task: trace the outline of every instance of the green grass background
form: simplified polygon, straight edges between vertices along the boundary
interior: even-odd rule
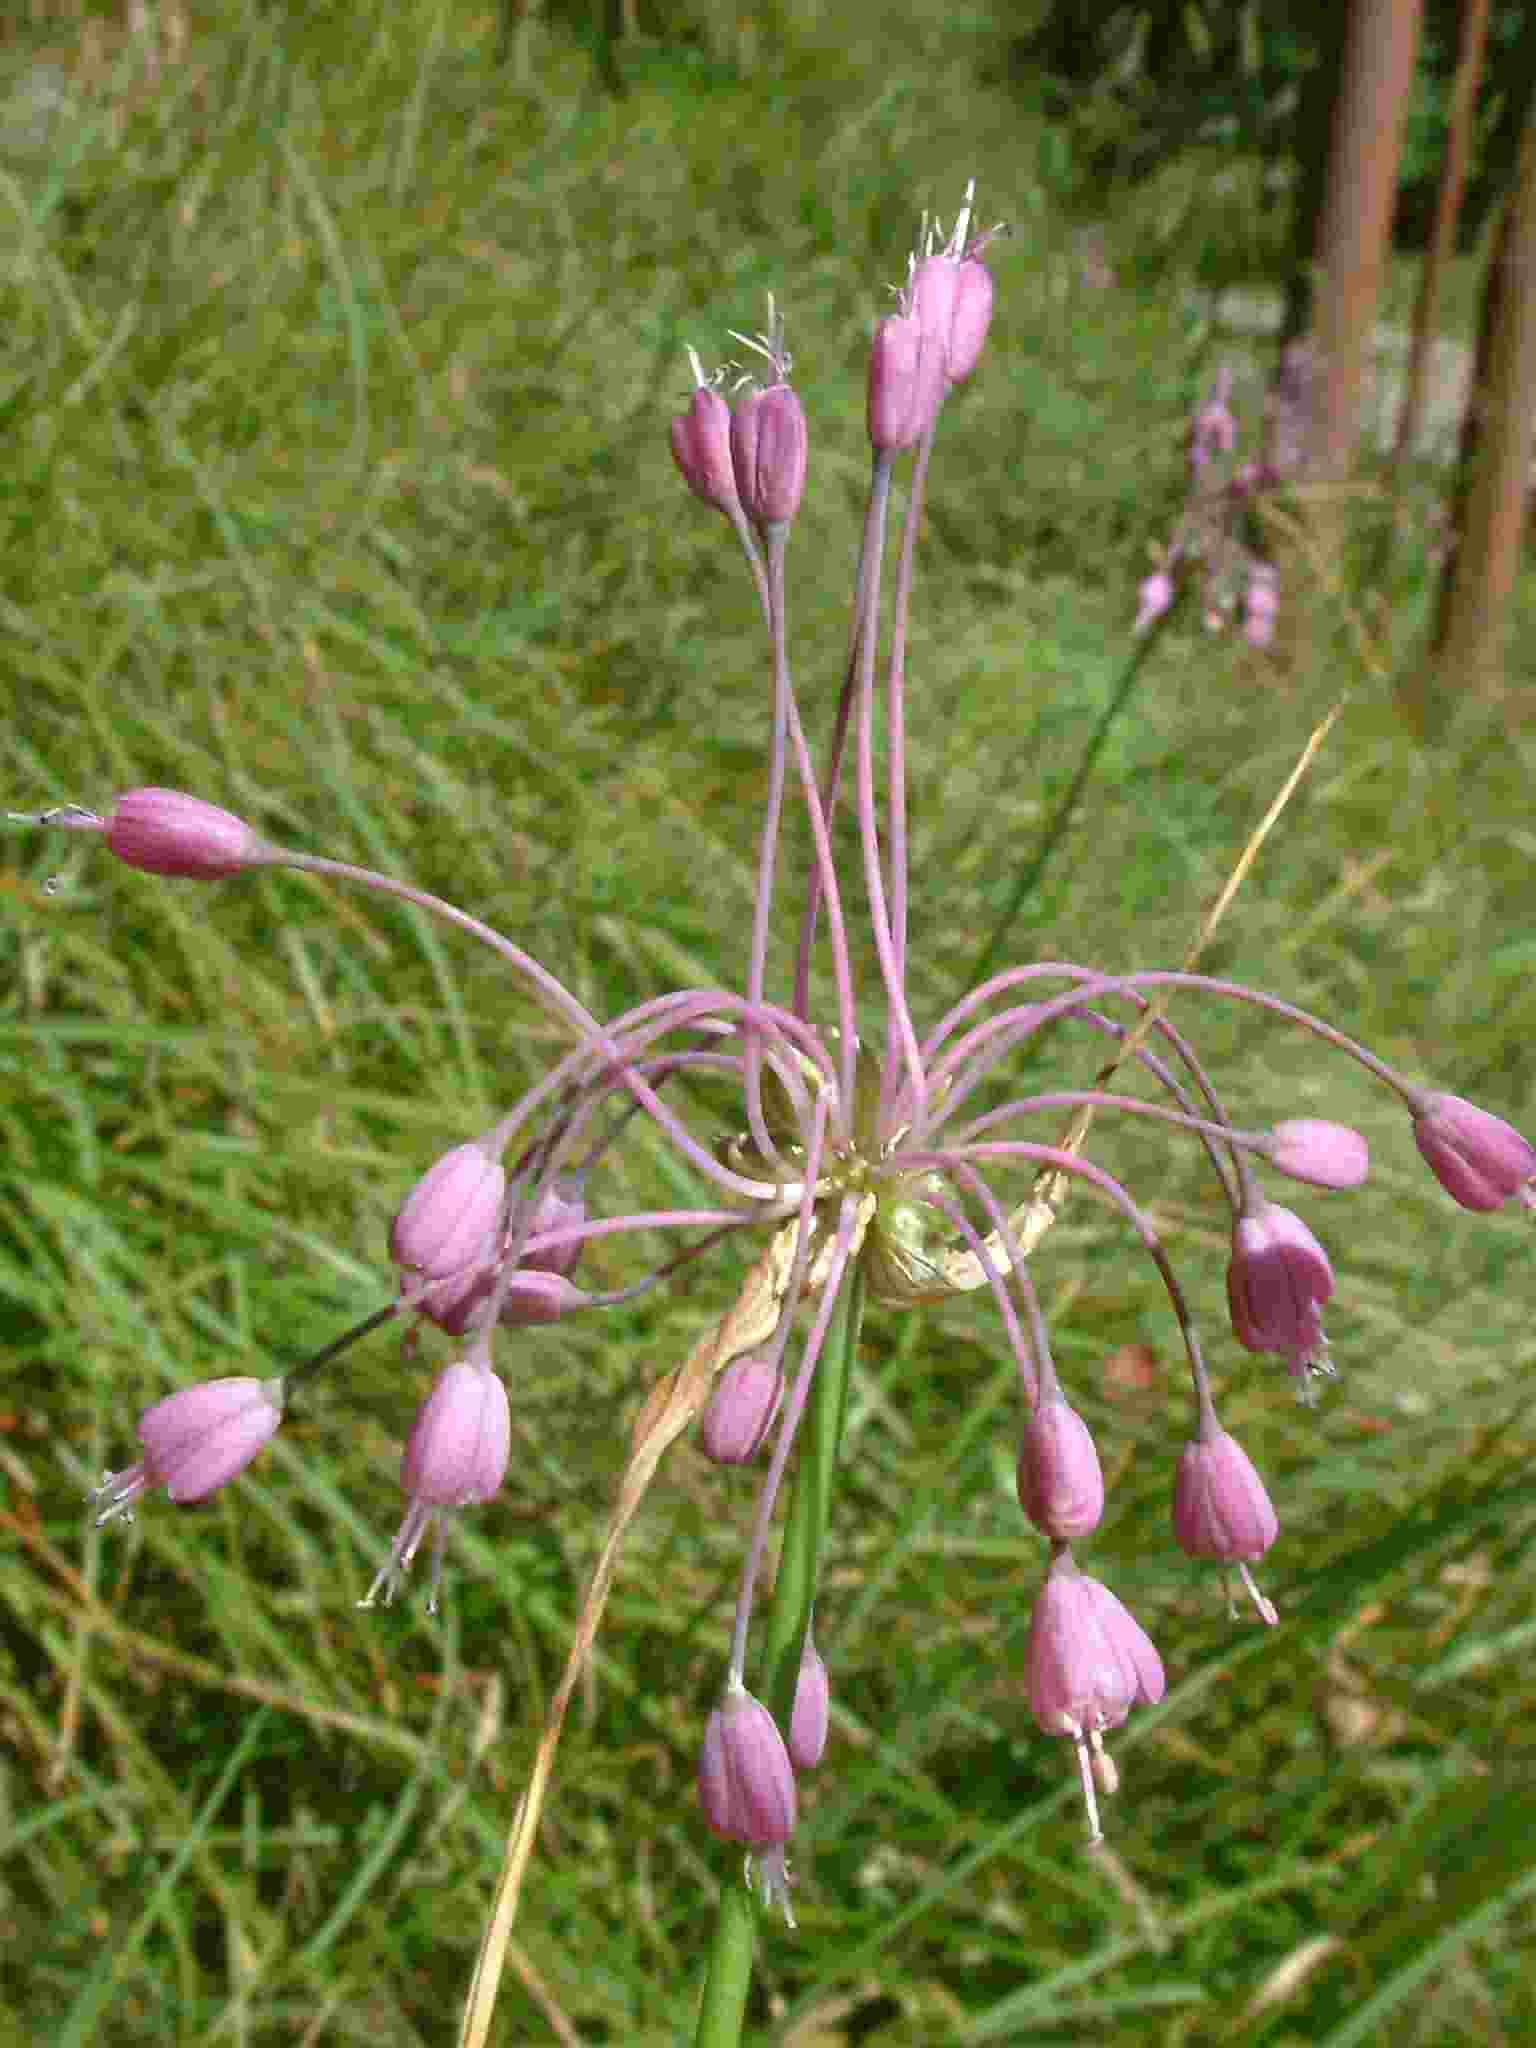
[[[533,18],[517,63],[499,68],[486,0],[188,6],[185,50],[152,85],[118,37],[44,28],[0,43],[0,541],[6,803],[26,809],[160,780],[232,805],[277,837],[408,874],[499,923],[605,1013],[674,984],[740,975],[768,703],[759,627],[721,526],[682,491],[665,449],[691,340],[713,362],[779,292],[812,425],[812,484],[790,549],[798,679],[813,730],[831,710],[862,485],[862,350],[924,206],[949,214],[974,171],[983,219],[1007,215],[993,341],[940,439],[911,657],[916,1010],[929,1020],[955,995],[1080,759],[1124,660],[1136,585],[1180,505],[1183,418],[1223,346],[1193,288],[1263,280],[1279,236],[1253,164],[1194,155],[1132,192],[1094,191],[1009,66],[1006,12],[910,6],[877,45],[804,5],[739,26],[705,14],[623,49],[620,97],[570,27]],[[396,907],[284,875],[202,889],[129,874],[78,840],[15,833],[0,853],[0,2024],[18,2042],[423,2044],[450,2041],[497,1859],[640,1397],[729,1295],[730,1257],[668,1295],[507,1342],[516,1448],[505,1494],[462,1524],[444,1613],[355,1611],[398,1518],[397,1446],[444,1341],[410,1361],[384,1333],[312,1387],[253,1471],[198,1512],[149,1503],[132,1530],[90,1528],[82,1488],[131,1456],[136,1412],[191,1378],[277,1369],[384,1299],[386,1221],[416,1172],[515,1097],[555,1050],[547,1025],[492,962]],[[1326,1112],[1366,1129],[1378,1164],[1364,1194],[1299,1200],[1337,1259],[1336,1384],[1312,1413],[1223,1334],[1223,1215],[1194,1158],[1104,1125],[1096,1142],[1155,1207],[1207,1330],[1228,1418],[1268,1475],[1285,1527],[1263,1573],[1284,1625],[1236,1624],[1167,1537],[1170,1472],[1189,1417],[1172,1326],[1149,1267],[1095,1210],[1070,1213],[1037,1262],[1063,1372],[1101,1439],[1113,1504],[1088,1554],[1159,1639],[1171,1691],[1121,1733],[1110,1859],[1085,1859],[1066,1752],[1037,1735],[1021,1697],[1021,1646],[1042,1550],[1014,1503],[1012,1364],[977,1304],[870,1320],[818,1629],[835,1688],[833,1741],[797,1838],[801,1932],[766,1934],[752,2038],[786,2044],[1500,2042],[1530,2038],[1536,1858],[1528,1221],[1462,1216],[1421,1170],[1402,1117],[1352,1069],[1254,1018],[1180,1007],[1244,1119]],[[1011,934],[1012,955],[1171,964],[1318,716],[1342,685],[1356,697],[1216,941],[1208,964],[1322,1008],[1396,1061],[1534,1128],[1529,578],[1504,700],[1467,703],[1440,744],[1422,748],[1348,649],[1295,670],[1176,621],[1109,739],[1082,815]],[[504,2042],[685,2041],[717,1888],[739,1874],[694,1810],[695,1746],[717,1682],[751,1483],[680,1446],[642,1520],[566,1744],[503,1999]],[[1357,608],[1390,671],[1422,633],[1432,479],[1418,478],[1402,565]],[[655,1200],[688,1184],[642,1134],[595,1188],[605,1208]],[[1084,289],[1074,237],[1099,221],[1119,285]]]

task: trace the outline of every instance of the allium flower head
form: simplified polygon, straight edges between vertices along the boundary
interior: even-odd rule
[[[141,1415],[137,1431],[145,1453],[138,1463],[119,1474],[109,1474],[90,1497],[100,1504],[98,1523],[126,1514],[140,1493],[163,1483],[170,1499],[181,1504],[202,1500],[244,1470],[277,1429],[283,1412],[284,1380],[231,1375],[183,1388],[152,1405]]]
[[[1485,1213],[1499,1208],[1516,1193],[1527,1206],[1533,1206],[1532,1178],[1536,1175],[1536,1149],[1508,1123],[1458,1096],[1434,1092],[1420,1097],[1412,1127],[1417,1148],[1441,1185],[1462,1208]]]
[[[645,990],[619,1011],[598,1010],[506,931],[406,880],[331,855],[268,846],[235,816],[178,791],[129,790],[107,818],[73,804],[26,821],[101,835],[117,857],[153,872],[211,877],[274,862],[433,917],[479,945],[540,1024],[520,1042],[547,1045],[548,1061],[485,1138],[454,1147],[405,1195],[391,1233],[391,1300],[289,1376],[330,1364],[355,1336],[406,1313],[465,1340],[420,1405],[401,1462],[405,1517],[364,1605],[389,1598],[430,1528],[435,1596],[447,1516],[495,1494],[509,1467],[510,1413],[496,1352],[536,1373],[540,1323],[629,1301],[717,1253],[740,1263],[725,1305],[645,1395],[509,1856],[526,1853],[564,1713],[594,1643],[624,1537],[668,1449],[701,1413],[704,1448],[740,1459],[771,1437],[742,1554],[722,1698],[703,1735],[698,1789],[709,1826],[750,1850],[758,1885],[787,1906],[797,1768],[810,1769],[826,1740],[828,1673],[808,1637],[798,1673],[785,1661],[821,1588],[863,1318],[974,1292],[992,1307],[1023,1401],[1018,1496],[1053,1548],[1029,1625],[1024,1677],[1035,1719],[1073,1742],[1095,1839],[1097,1789],[1114,1789],[1103,1735],[1165,1689],[1159,1653],[1119,1599],[1076,1566],[1068,1544],[1099,1522],[1105,1485],[1091,1435],[1060,1389],[1036,1278],[1071,1190],[1092,1194],[1132,1255],[1149,1254],[1169,1300],[1202,1413],[1174,1486],[1174,1530],[1186,1548],[1244,1572],[1273,1539],[1276,1517],[1252,1465],[1214,1420],[1197,1319],[1160,1216],[1112,1166],[1115,1125],[1180,1146],[1202,1144],[1235,1219],[1227,1284],[1234,1331],[1249,1350],[1278,1352],[1301,1382],[1326,1369],[1321,1315],[1334,1287],[1327,1254],[1303,1221],[1258,1193],[1255,1158],[1323,1187],[1353,1187],[1367,1171],[1364,1140],[1318,1118],[1239,1128],[1197,1044],[1200,1005],[1239,1003],[1352,1059],[1412,1109],[1419,1149],[1453,1197],[1475,1209],[1531,1194],[1536,1151],[1501,1121],[1450,1096],[1419,1094],[1337,1025],[1198,965],[1285,785],[1182,966],[1123,968],[1001,948],[1022,896],[1002,892],[973,985],[927,1012],[938,965],[918,965],[911,826],[906,707],[921,688],[912,610],[942,398],[978,361],[994,302],[968,193],[952,233],[924,228],[897,311],[877,332],[868,385],[872,462],[841,678],[810,707],[795,683],[786,533],[806,483],[808,430],[772,301],[765,334],[735,338],[762,360],[731,409],[693,357],[695,392],[670,437],[687,488],[725,514],[764,627],[762,807],[739,972],[712,957],[691,986]],[[1220,629],[1247,588],[1250,637],[1272,625],[1274,586],[1254,564],[1260,494],[1288,473],[1278,430],[1269,465],[1230,474],[1236,432],[1223,381],[1196,417],[1185,510],[1143,586],[1125,683],[1153,651],[1151,628],[1181,588]],[[196,1499],[241,1469],[277,1425],[282,1383],[239,1379],[186,1390],[147,1412],[141,1463],[99,1490],[111,1515],[152,1482]],[[587,1176],[635,1125],[643,1157],[610,1186],[666,1188],[657,1204],[587,1219]],[[894,454],[918,443],[893,556]],[[743,1682],[761,1667],[763,1692],[788,1713],[788,1738]],[[568,1278],[578,1248],[605,1278],[586,1292]]]

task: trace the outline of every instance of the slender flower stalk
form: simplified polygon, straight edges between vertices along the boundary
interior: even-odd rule
[[[1207,1161],[1232,1224],[1227,1292],[1235,1349],[1278,1354],[1305,1395],[1329,1365],[1320,1322],[1334,1272],[1312,1229],[1265,1192],[1270,1173],[1341,1191],[1364,1181],[1370,1160],[1358,1132],[1280,1101],[1231,1114],[1199,1049],[1198,1015],[1234,1003],[1394,1096],[1433,1178],[1464,1209],[1534,1205],[1536,1149],[1493,1113],[1400,1074],[1343,1028],[1267,991],[1182,966],[995,959],[1021,894],[983,949],[977,978],[934,1017],[920,1015],[913,955],[922,937],[907,823],[907,660],[925,503],[952,408],[995,400],[961,390],[984,363],[996,295],[969,189],[952,230],[924,223],[893,312],[876,327],[866,392],[870,474],[840,687],[801,698],[790,655],[791,545],[814,454],[777,306],[760,335],[735,334],[757,372],[708,375],[691,349],[692,389],[669,435],[682,483],[730,529],[764,628],[766,791],[740,976],[664,992],[603,1017],[512,937],[406,879],[269,840],[260,826],[186,791],[132,788],[102,809],[58,803],[23,822],[90,835],[136,872],[233,887],[252,870],[281,868],[413,906],[483,948],[560,1035],[546,1070],[493,1123],[402,1174],[389,1241],[394,1299],[286,1377],[333,1370],[346,1348],[386,1319],[455,1347],[422,1401],[400,1464],[405,1516],[361,1605],[386,1606],[430,1533],[435,1609],[449,1517],[494,1506],[511,1464],[511,1408],[501,1369],[511,1346],[536,1353],[539,1326],[634,1300],[705,1258],[737,1257],[743,1278],[732,1306],[650,1396],[510,1843],[461,2039],[480,2048],[562,1723],[617,1570],[619,1545],[666,1448],[696,1415],[707,1455],[760,1470],[720,1678],[697,1758],[704,1821],[751,1857],[752,1895],[728,1866],[695,2031],[696,2048],[738,2048],[762,1904],[789,1911],[794,1835],[825,1740],[829,1682],[810,1619],[836,1655],[836,1587],[823,1568],[836,1543],[848,1392],[864,1318],[976,1292],[990,1298],[1019,1383],[1018,1494],[1046,1561],[1019,1681],[1019,1710],[1073,1743],[1093,1840],[1116,1774],[1103,1737],[1165,1688],[1162,1662],[1143,1627],[1072,1554],[1113,1511],[1096,1445],[1058,1370],[1033,1271],[1068,1193],[1088,1194],[1159,1275],[1194,1385],[1200,1418],[1176,1468],[1173,1526],[1179,1546],[1237,1570],[1266,1621],[1275,1617],[1248,1568],[1275,1543],[1279,1521],[1252,1463],[1219,1423],[1173,1228],[1103,1150],[1123,1123]],[[1245,576],[1249,639],[1268,640],[1281,594],[1243,524],[1256,492],[1281,475],[1233,465],[1238,432],[1228,379],[1213,389],[1191,422],[1187,518],[1143,587],[1127,681],[1151,653],[1188,561],[1203,562],[1218,611]],[[107,1520],[154,1486],[190,1501],[234,1480],[278,1426],[284,1377],[239,1375],[170,1393],[140,1419],[144,1457],[93,1495]],[[607,1167],[635,1130],[669,1151],[679,1192],[663,1207],[619,1209]],[[788,988],[773,986],[771,937],[799,867],[783,843],[796,818],[810,839],[806,880],[790,906],[799,940]],[[885,575],[890,505],[904,473],[907,503],[893,574]],[[734,1104],[724,1136],[712,1105],[724,1089]]]

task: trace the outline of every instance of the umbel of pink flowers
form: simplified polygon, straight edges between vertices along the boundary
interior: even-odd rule
[[[1259,512],[1265,496],[1295,477],[1301,465],[1311,414],[1311,357],[1306,342],[1288,344],[1270,396],[1267,443],[1261,459],[1238,459],[1239,424],[1232,410],[1233,371],[1220,367],[1205,398],[1195,408],[1188,424],[1185,506],[1151,573],[1140,583],[1134,632],[1145,633],[1173,604],[1181,585],[1199,577],[1204,624],[1209,632],[1222,632],[1241,611],[1243,636],[1255,649],[1270,647],[1281,607],[1278,569],[1265,554]]]
[[[1536,1151],[1497,1115],[1400,1075],[1336,1027],[1263,990],[1192,972],[1030,958],[992,975],[932,1019],[913,1016],[906,987],[909,928],[904,703],[913,566],[931,455],[944,410],[983,354],[994,294],[968,198],[951,234],[926,230],[871,345],[866,396],[871,473],[845,671],[818,769],[805,729],[785,631],[785,554],[807,475],[809,436],[777,315],[743,344],[756,371],[703,372],[670,435],[687,486],[728,522],[747,564],[765,625],[771,681],[766,697],[767,795],[746,961],[739,983],[679,988],[602,1019],[508,936],[403,880],[268,841],[259,828],[192,793],[136,787],[99,812],[69,803],[30,821],[96,835],[122,864],[148,874],[212,883],[282,866],[418,904],[495,953],[513,980],[560,1025],[569,1049],[490,1128],[450,1146],[403,1197],[388,1238],[396,1292],[361,1328],[401,1315],[436,1326],[454,1342],[409,1431],[401,1464],[405,1517],[363,1605],[391,1597],[430,1531],[434,1604],[448,1518],[497,1495],[509,1461],[505,1353],[537,1343],[531,1327],[624,1299],[712,1249],[752,1247],[755,1315],[722,1322],[714,1389],[698,1426],[703,1451],[727,1465],[767,1458],[748,1537],[720,1701],[705,1734],[698,1784],[706,1823],[750,1852],[764,1892],[786,1903],[798,1789],[827,1744],[829,1668],[803,1623],[792,1647],[797,1680],[783,1726],[747,1681],[761,1648],[752,1625],[774,1512],[845,1288],[887,1311],[977,1290],[990,1296],[1019,1382],[1018,1501],[1046,1547],[1021,1670],[1023,1695],[1041,1728],[1073,1743],[1095,1840],[1098,1793],[1115,1784],[1103,1736],[1165,1687],[1158,1651],[1118,1598],[1077,1562],[1104,1512],[1104,1476],[1091,1433],[1060,1380],[1029,1268],[1066,1186],[1084,1185],[1107,1202],[1163,1279],[1190,1372],[1195,1423],[1173,1466],[1170,1520],[1177,1545],[1241,1582],[1265,1622],[1276,1617],[1251,1572],[1277,1538],[1277,1515],[1254,1465],[1219,1420],[1192,1309],[1159,1232],[1132,1190],[1081,1146],[1084,1117],[1145,1119],[1203,1149],[1231,1219],[1228,1308],[1237,1345],[1281,1362],[1304,1398],[1330,1370],[1322,1316],[1335,1284],[1329,1257],[1305,1220],[1264,1192],[1265,1170],[1328,1190],[1353,1187],[1367,1175],[1366,1144],[1348,1127],[1308,1117],[1240,1124],[1167,1004],[1240,1003],[1350,1059],[1398,1097],[1425,1162],[1453,1201],[1481,1212],[1531,1198]],[[150,1488],[194,1502],[235,1478],[277,1429],[289,1386],[334,1358],[356,1331],[286,1376],[215,1378],[165,1396],[140,1417],[141,1458],[97,1489],[99,1519],[122,1515]],[[698,1192],[693,1205],[606,1216],[589,1184],[636,1117],[668,1141]],[[779,852],[791,790],[812,844],[789,973],[769,974]],[[671,1242],[622,1292],[590,1292],[574,1278],[583,1249],[602,1238]],[[1028,1089],[1014,1077],[1046,1040],[1063,1056],[1081,1039],[1114,1055],[1099,1085]],[[734,1090],[736,1134],[720,1143],[716,1115],[698,1129],[671,1084],[681,1076]],[[882,659],[882,591],[893,475],[912,458]],[[833,818],[852,803],[858,856],[844,867],[833,857]],[[874,987],[858,986],[854,919],[863,919]]]

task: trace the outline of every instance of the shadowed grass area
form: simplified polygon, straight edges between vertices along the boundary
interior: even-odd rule
[[[1018,232],[998,249],[995,336],[940,437],[912,650],[915,1007],[929,1021],[955,996],[1071,779],[1122,667],[1136,583],[1180,502],[1182,422],[1213,348],[1185,293],[1207,256],[1197,190],[1163,231],[1147,191],[1097,206],[1126,284],[1084,289],[1048,134],[1002,77],[991,17],[912,13],[896,51],[853,46],[834,17],[787,17],[749,72],[707,37],[633,48],[614,99],[580,46],[536,24],[524,81],[492,66],[493,10],[429,2],[290,10],[189,7],[186,50],[153,87],[110,37],[84,72],[58,38],[0,44],[0,374],[6,802],[20,809],[163,781],[233,806],[274,837],[413,876],[502,926],[605,1015],[671,984],[740,976],[769,697],[755,609],[715,521],[683,493],[664,449],[691,339],[712,362],[779,292],[813,433],[811,487],[790,549],[798,679],[820,730],[835,694],[864,468],[862,350],[922,206],[951,213],[966,174]],[[90,1528],[79,1494],[129,1454],[137,1411],[191,1378],[278,1370],[385,1300],[387,1220],[414,1176],[543,1071],[554,1033],[497,966],[405,909],[287,874],[205,887],[131,875],[75,839],[15,836],[0,868],[0,1470],[0,2006],[20,2037],[74,2043],[443,2042],[451,2031],[505,1832],[640,1398],[730,1294],[731,1259],[655,1296],[509,1344],[516,1450],[504,1495],[457,1530],[444,1611],[356,1612],[399,1516],[398,1443],[445,1339],[410,1360],[386,1332],[309,1386],[253,1471],[197,1511],[151,1502],[131,1530]],[[1042,1549],[1013,1500],[1014,1376],[990,1315],[961,1306],[869,1321],[818,1635],[833,1674],[833,1742],[799,1836],[801,1935],[768,1937],[754,2015],[763,2042],[1295,2042],[1520,2040],[1536,2026],[1532,1979],[1530,1242],[1524,1219],[1462,1216],[1423,1174],[1401,1115],[1346,1067],[1244,1014],[1180,1008],[1243,1120],[1328,1113],[1367,1131],[1377,1166],[1363,1195],[1301,1200],[1341,1272],[1329,1329],[1343,1377],[1314,1412],[1224,1336],[1225,1214],[1196,1157],[1102,1122],[1095,1143],[1153,1203],[1206,1328],[1231,1424],[1269,1478],[1285,1530],[1264,1571],[1284,1626],[1259,1635],[1170,1544],[1166,1500],[1189,1412],[1156,1275],[1095,1207],[1073,1207],[1036,1262],[1063,1373],[1103,1446],[1112,1509],[1089,1553],[1160,1641],[1171,1694],[1125,1729],[1109,1856],[1086,1858],[1065,1755],[1029,1721],[1018,1673]],[[1531,740],[1491,705],[1426,755],[1351,665],[1304,677],[1176,622],[1111,733],[1077,819],[1011,931],[1011,956],[1172,963],[1340,684],[1358,692],[1205,963],[1331,1013],[1392,1060],[1532,1127]],[[738,1873],[697,1819],[693,1762],[720,1665],[751,1485],[681,1445],[640,1523],[567,1744],[504,1996],[503,2039],[657,2044],[687,2038],[715,1889]],[[670,1153],[637,1133],[593,1188],[605,1210],[693,1196]],[[1425,593],[1411,560],[1377,633],[1389,656],[1408,648]],[[587,1285],[631,1270],[596,1246]]]

